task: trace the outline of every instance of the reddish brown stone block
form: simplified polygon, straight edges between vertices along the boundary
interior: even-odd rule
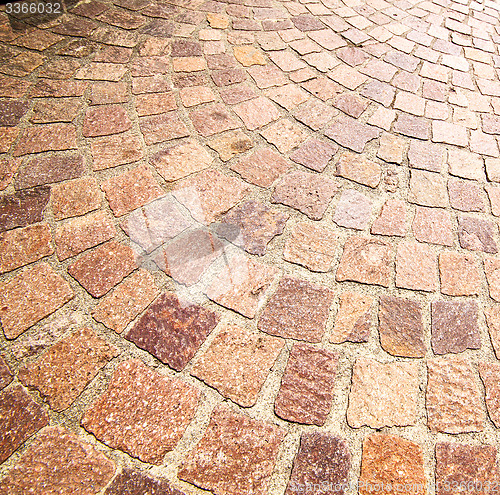
[[[86,113],[82,126],[82,132],[84,137],[94,137],[120,133],[130,129],[132,124],[125,109],[119,105],[104,105],[102,106],[97,106],[89,107]]]
[[[439,254],[439,265],[441,284],[441,293],[454,296],[467,296],[480,294],[482,283],[479,267],[473,255],[456,252],[447,252]]]
[[[285,495],[291,495],[304,490],[308,487],[333,487],[336,493],[342,495],[346,493],[343,487],[347,486],[351,461],[348,445],[346,441],[328,434],[315,432],[302,434],[299,450],[294,460],[292,472]]]
[[[75,218],[62,225],[55,231],[54,238],[56,245],[57,256],[61,261],[74,256],[88,249],[111,239],[116,235],[116,229],[113,223],[112,218],[107,212],[99,211],[98,212],[82,217]]]
[[[190,115],[191,119],[196,130],[204,137],[205,137],[220,133],[224,131],[238,128],[240,126],[230,114],[225,106],[221,104],[214,104],[201,109],[193,110]]]
[[[3,462],[15,452],[19,446],[40,429],[48,424],[49,417],[46,411],[31,398],[22,386],[16,385],[0,393],[0,462]],[[0,490],[2,485],[0,482]]]
[[[81,422],[82,426],[111,448],[117,448],[144,462],[160,465],[166,453],[174,449],[193,417],[199,400],[199,391],[178,378],[171,379],[146,366],[138,360],[128,360],[120,364],[115,370],[106,392],[95,401],[85,413]]]
[[[73,298],[74,294],[68,282],[57,274],[47,263],[41,263],[24,270],[5,282],[0,287],[0,317],[5,336],[9,339],[16,338],[27,329],[42,319],[51,314]]]
[[[380,428],[384,426],[407,426],[415,424],[417,417],[418,392],[420,383],[419,374],[419,367],[417,363],[401,362],[381,363],[372,359],[363,357],[357,359],[353,368],[352,383],[349,395],[349,403],[347,411],[347,423],[354,428],[359,428],[366,425],[372,428]]]
[[[330,342],[333,343],[356,342],[355,343],[368,341],[370,330],[372,317],[371,310],[374,298],[354,292],[347,291],[340,294],[339,308],[335,320],[335,324],[330,337]]]
[[[102,170],[137,161],[143,157],[142,145],[138,137],[131,133],[124,133],[112,136],[107,136],[96,138],[91,141],[91,148],[93,160],[93,170]]]
[[[396,259],[396,286],[402,288],[414,290],[433,291],[438,288],[438,269],[437,256],[434,252],[428,245],[408,240],[404,240],[398,245]]]
[[[418,302],[390,296],[383,296],[380,298],[379,313],[379,331],[381,344],[385,351],[395,356],[414,357],[424,357],[426,352],[426,347],[424,341],[424,330],[422,318],[422,310],[421,306]]]
[[[259,329],[272,335],[312,342],[319,342],[325,330],[330,307],[335,294],[330,289],[305,281],[286,277],[281,280],[276,293],[271,297],[260,318],[258,324]]]
[[[214,411],[204,436],[193,451],[187,456],[178,473],[180,479],[216,493],[224,493],[230,495],[265,495],[273,472],[280,445],[285,434],[284,430],[275,425],[252,419],[246,416],[232,412],[226,405],[220,405]]]
[[[265,335],[252,333],[245,329],[234,325],[224,325],[207,350],[195,364],[190,373],[216,389],[224,396],[244,407],[254,406],[261,388],[284,345],[284,340]]]
[[[291,350],[286,369],[281,382],[280,390],[275,401],[275,413],[282,418],[289,421],[320,426],[324,424],[331,409],[333,397],[333,387],[338,361],[338,354],[326,350],[318,349],[308,344],[295,344]]]
[[[0,273],[4,273],[10,271],[38,260],[46,256],[53,254],[52,237],[49,224],[38,224],[19,229],[11,230],[0,234]]]
[[[76,495],[83,495],[96,494],[108,484],[115,472],[115,464],[92,446],[65,428],[59,427],[46,427],[39,434],[35,440],[0,484],[0,491],[15,494],[27,493],[31,490],[35,493],[70,493]]]
[[[54,124],[41,125],[28,127],[23,133],[16,146],[13,156],[19,156],[47,151],[69,150],[77,148],[75,125],[71,124],[54,123]]]
[[[180,301],[173,293],[163,293],[147,310],[130,331],[124,337],[133,342],[139,347],[149,352],[161,361],[167,364],[176,370],[181,371],[194,356],[199,348],[216,325],[218,321],[218,315],[199,306]]]
[[[56,411],[62,411],[71,405],[94,378],[102,367],[106,365],[108,361],[119,354],[118,349],[108,343],[88,328],[84,328],[63,339],[54,345],[36,360],[22,367],[19,372],[19,379],[26,386],[36,388],[47,401],[52,409]]]
[[[83,255],[75,262],[68,267],[68,273],[74,277],[89,293],[95,297],[100,297],[105,294],[136,268],[136,258],[133,250],[129,247],[112,240]]]
[[[140,127],[147,145],[150,145],[169,140],[189,136],[190,132],[186,126],[180,119],[176,112],[167,112],[165,113],[153,116],[142,117],[139,119]]]
[[[391,249],[390,245],[377,239],[367,238],[358,236],[354,236],[347,239],[345,243],[343,252],[336,275],[336,281],[343,281],[349,280],[362,283],[379,285],[387,287],[389,283],[392,273],[391,266],[392,262],[391,257]]]
[[[140,471],[125,467],[115,478],[105,491],[105,495],[143,495],[147,494],[152,495],[184,495],[186,494],[175,488],[168,482],[162,479],[154,478]]]
[[[494,424],[498,428],[500,425],[500,364],[488,362],[480,362],[479,367],[480,376],[485,388],[485,400],[489,416]]]
[[[130,212],[164,195],[164,191],[160,186],[149,169],[146,165],[141,165],[136,168],[115,177],[110,178],[101,184],[101,188],[104,192],[112,210],[114,215],[118,217]]]
[[[426,398],[426,403],[428,426],[431,431],[454,434],[470,432],[483,431],[485,416],[484,406],[480,392],[476,383],[476,373],[465,356],[450,356],[430,359],[427,363],[428,371],[428,376]]]
[[[420,495],[427,495],[427,485],[424,470],[424,462],[422,448],[417,444],[397,436],[375,433],[365,438],[363,443],[361,472],[359,482],[359,495],[371,494],[375,488],[379,494],[402,493],[401,487],[411,487],[411,492]]]
[[[10,369],[3,356],[1,354],[0,356],[0,390],[1,390],[11,383],[14,377]]]

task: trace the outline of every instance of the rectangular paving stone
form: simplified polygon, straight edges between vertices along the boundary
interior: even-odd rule
[[[99,211],[88,215],[75,218],[59,226],[54,233],[54,239],[56,246],[57,255],[60,261],[70,258],[92,247],[114,238],[117,233],[111,215],[104,211]]]
[[[365,425],[374,428],[415,425],[418,414],[417,407],[420,382],[419,373],[419,364],[412,362],[396,362],[382,363],[366,357],[361,357],[356,360],[353,370],[351,389],[349,395],[349,403],[347,411],[347,423],[354,428],[359,428]]]
[[[102,323],[116,332],[121,333],[129,323],[143,311],[158,296],[159,292],[157,288],[153,277],[151,273],[142,269],[140,269],[127,278],[112,291],[101,299],[99,303],[91,312],[94,319]]]
[[[482,286],[482,276],[478,265],[474,257],[470,254],[465,254],[457,252],[445,252],[439,254],[439,265],[441,285],[441,293],[454,296],[468,296],[480,294]]]
[[[4,462],[28,439],[39,430],[49,423],[49,417],[45,409],[35,402],[21,385],[16,385],[0,393],[0,462]],[[0,490],[2,486],[4,482],[0,482]]]
[[[105,495],[122,495],[126,493],[129,495],[142,495],[148,493],[152,495],[187,495],[175,488],[166,480],[152,477],[138,470],[125,467],[114,479],[112,483],[106,488]]]
[[[0,285],[0,317],[5,337],[9,339],[17,338],[22,333],[36,323],[57,310],[74,297],[74,293],[67,281],[57,274],[49,264],[43,263],[25,269]]]
[[[217,324],[219,318],[216,314],[200,306],[180,301],[173,293],[162,293],[124,337],[131,341],[177,371],[181,371],[194,356],[207,337]]]
[[[28,264],[55,253],[52,244],[52,235],[48,224],[38,224],[8,231],[0,234],[0,273],[4,273]]]
[[[196,362],[190,373],[203,381],[208,385],[216,389],[225,397],[229,398],[243,407],[252,407],[256,402],[261,388],[268,375],[270,370],[284,346],[284,340],[257,333],[251,333],[245,328],[230,324],[226,324],[221,329],[206,351]]]
[[[330,342],[339,344],[346,342],[352,342],[356,343],[368,341],[372,322],[372,308],[374,300],[372,297],[352,291],[345,291],[340,294],[339,307],[335,319],[335,323],[330,336]]]
[[[129,247],[115,241],[111,240],[89,252],[84,254],[76,261],[68,267],[68,273],[74,277],[93,297],[101,297],[122,280],[136,268],[136,257],[134,251]]]
[[[99,137],[91,140],[90,144],[91,148],[93,162],[93,170],[101,170],[114,167],[125,164],[134,162],[140,160],[144,155],[142,149],[142,145],[139,138],[134,134],[130,132],[127,132],[115,135]]]
[[[51,191],[51,204],[53,215],[56,220],[60,220],[65,218],[83,215],[89,212],[100,208],[102,201],[102,193],[98,185],[97,180],[93,177],[83,177],[81,178],[72,180],[52,186]]]
[[[258,324],[259,329],[272,335],[311,342],[319,342],[326,329],[326,323],[329,313],[329,309],[333,301],[334,293],[328,288],[299,279],[284,277],[280,282],[278,288],[269,301],[261,315]]]
[[[101,188],[104,192],[109,203],[111,209],[116,217],[121,216],[143,206],[148,203],[163,196],[165,193],[154,177],[149,168],[143,164],[134,169],[117,176],[111,178],[101,183]]]
[[[343,486],[347,486],[351,460],[349,449],[347,442],[341,438],[325,433],[302,433],[299,450],[294,460],[292,471],[285,495],[291,495],[307,488],[316,486],[323,487],[335,487],[335,491],[340,495],[346,494]]]
[[[109,344],[105,340],[98,336],[90,328],[83,328],[58,342],[45,352],[35,361],[30,362],[22,367],[19,372],[19,379],[25,386],[36,388],[52,409],[58,412],[68,408],[72,404],[110,359],[117,356],[119,352],[117,348]]]
[[[80,424],[98,439],[110,447],[121,450],[142,461],[157,465],[162,465],[165,454],[174,449],[194,416],[198,403],[200,392],[192,386],[177,378],[168,378],[137,360],[129,360],[121,363],[115,370],[106,391],[86,410]]]
[[[185,124],[180,119],[177,113],[173,111],[153,116],[140,117],[139,121],[140,127],[147,145],[151,145],[165,141],[188,136],[190,134]]]
[[[275,401],[275,413],[280,417],[288,421],[306,424],[314,424],[320,427],[324,424],[331,409],[333,397],[333,386],[339,357],[336,353],[305,344],[295,344],[290,352],[286,368],[281,382],[281,386]]]
[[[13,156],[23,156],[23,155],[48,151],[68,150],[77,148],[75,125],[71,124],[59,123],[50,124],[31,126],[25,129],[20,138],[13,153]]]
[[[285,430],[273,424],[250,418],[242,414],[233,412],[228,406],[222,404],[215,408],[203,437],[197,445],[186,457],[180,468],[178,475],[179,479],[186,481],[204,489],[229,495],[264,495],[268,492],[268,488],[281,443],[285,435]]]
[[[427,363],[428,371],[426,398],[427,420],[428,426],[432,432],[438,432],[456,434],[461,433],[482,431],[484,426],[485,414],[484,406],[481,395],[476,383],[476,373],[466,356],[448,356],[429,359]]]

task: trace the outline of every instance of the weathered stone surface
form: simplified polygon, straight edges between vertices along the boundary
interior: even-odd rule
[[[272,183],[287,171],[292,166],[282,156],[270,148],[263,148],[256,151],[249,156],[230,166],[230,169],[240,174],[246,181],[265,188],[269,187]]]
[[[339,344],[346,342],[367,342],[369,337],[372,317],[371,310],[374,300],[372,297],[352,291],[345,291],[340,295],[339,308],[335,318],[335,323],[330,338],[330,342]]]
[[[138,137],[131,133],[126,132],[117,135],[100,137],[96,138],[91,141],[91,148],[93,160],[93,170],[101,170],[137,161],[143,157],[142,145]]]
[[[110,214],[103,211],[99,211],[83,217],[75,218],[58,227],[54,234],[54,238],[56,245],[57,256],[61,261],[74,256],[88,249],[111,239],[116,235],[116,229],[114,225]]]
[[[118,333],[122,332],[130,321],[131,321],[151,303],[158,296],[158,291],[151,273],[145,270],[139,269],[115,288],[114,290],[100,300],[99,304],[92,310],[92,317]]]
[[[337,225],[348,228],[363,230],[367,225],[371,215],[372,203],[366,196],[353,189],[347,189],[343,191],[335,210],[335,212],[332,219]]]
[[[320,220],[327,208],[332,198],[338,189],[338,184],[334,180],[312,173],[296,171],[290,173],[283,177],[276,186],[271,199],[271,203],[280,203],[291,207],[303,213],[310,218],[314,220]]]
[[[136,258],[131,248],[112,240],[83,255],[75,262],[68,267],[68,271],[89,293],[95,297],[100,297],[106,293],[136,268]]]
[[[435,301],[431,303],[432,321],[432,334],[431,343],[434,353],[438,354],[453,353],[458,353],[462,352],[466,349],[479,349],[481,346],[481,342],[478,324],[478,307],[476,301]]]
[[[106,392],[97,399],[84,414],[81,425],[108,446],[122,450],[144,462],[160,465],[165,454],[174,449],[193,417],[198,403],[199,391],[178,378],[171,379],[146,366],[140,360],[128,360],[120,364],[115,370]]]
[[[184,493],[173,487],[170,483],[165,480],[152,477],[140,471],[125,467],[115,478],[105,491],[105,495],[142,495],[146,494],[151,495],[185,495]]]
[[[57,274],[47,263],[41,263],[24,270],[5,282],[0,287],[0,317],[5,336],[9,339],[16,338],[27,329],[61,307],[72,298],[74,294],[68,282]]]
[[[220,221],[215,230],[217,235],[230,241],[252,254],[264,255],[268,244],[276,235],[280,235],[283,231],[289,215],[268,207],[263,203],[255,201],[249,201],[237,206],[221,217]]]
[[[454,434],[478,431],[482,431],[485,418],[484,405],[478,388],[476,384],[476,373],[466,357],[462,356],[449,356],[430,359],[427,363],[428,371],[428,377],[426,397],[426,402],[428,425],[431,431]]]
[[[329,126],[325,131],[325,135],[335,141],[340,145],[358,153],[362,152],[368,142],[380,136],[381,130],[375,127],[361,123],[350,117],[345,116],[343,117],[339,117],[336,122]]]
[[[47,151],[53,151],[74,149],[77,147],[75,126],[71,124],[54,123],[45,125],[33,126],[26,128],[18,142],[12,156],[19,156]]]
[[[17,494],[33,492],[38,493],[53,493],[83,495],[93,494],[97,493],[107,485],[115,473],[115,464],[91,445],[65,428],[59,427],[46,427],[39,434],[35,440],[0,484],[0,491],[7,493]]]
[[[0,273],[4,273],[10,271],[38,260],[46,256],[53,254],[52,237],[48,224],[38,224],[23,228],[11,230],[0,234]]]
[[[280,282],[277,290],[270,299],[261,316],[258,323],[258,328],[267,333],[278,336],[311,342],[319,342],[325,330],[330,307],[334,297],[334,292],[325,287],[302,280],[284,277]]]
[[[128,331],[124,338],[133,342],[139,347],[149,352],[161,361],[178,371],[182,370],[193,357],[218,322],[218,315],[200,306],[191,304],[181,301],[172,293],[162,293],[146,311],[133,328]]]
[[[220,133],[224,131],[238,128],[240,126],[230,114],[225,106],[221,104],[212,104],[201,109],[193,110],[190,115],[193,125],[200,134],[205,137]]]
[[[1,390],[7,386],[13,379],[13,374],[12,374],[10,369],[3,356],[1,354],[0,356],[0,390]]]
[[[147,145],[151,145],[165,141],[189,136],[190,132],[184,123],[180,119],[177,112],[173,111],[151,116],[140,117],[139,121],[140,127]]]
[[[125,109],[119,105],[104,105],[100,106],[91,106],[87,111],[82,126],[82,134],[86,137],[94,137],[120,133],[131,128],[131,122]]]
[[[36,388],[55,411],[61,411],[69,407],[94,378],[102,367],[106,365],[108,361],[119,354],[118,349],[99,337],[90,329],[84,328],[63,339],[54,345],[36,360],[22,367],[19,372],[19,379],[26,386]]]
[[[381,345],[386,352],[395,356],[414,357],[424,357],[426,352],[426,347],[424,341],[424,329],[423,325],[421,304],[415,301],[391,296],[382,296],[380,299],[379,312],[379,329]]]
[[[286,241],[283,253],[284,259],[290,262],[299,264],[308,268],[312,271],[319,272],[325,272],[329,271],[334,260],[334,254],[337,244],[337,237],[332,230],[304,222],[300,222],[295,225],[291,235]]]
[[[478,218],[458,216],[458,232],[460,245],[462,248],[474,251],[481,251],[494,254],[498,252],[498,249],[494,237],[495,233],[498,233],[498,226],[492,222]]]
[[[287,153],[300,145],[308,138],[308,134],[299,126],[290,120],[288,119],[282,119],[272,124],[263,131],[261,131],[262,136],[270,143],[275,145],[280,153]]]
[[[102,202],[102,194],[100,190],[96,179],[92,177],[84,177],[63,183],[52,186],[51,191],[51,205],[55,220],[60,220],[65,218],[82,215],[99,208]]]
[[[223,134],[207,143],[209,147],[213,149],[218,153],[221,160],[226,161],[230,160],[235,155],[246,152],[253,147],[253,141],[244,133],[238,130],[239,131],[229,131]]]
[[[440,174],[425,171],[415,170],[411,170],[409,201],[423,206],[440,207],[447,207],[448,201],[445,179]]]
[[[337,163],[336,174],[340,176],[356,182],[373,188],[377,187],[380,182],[381,176],[381,168],[379,164],[361,155],[349,152],[344,152]]]
[[[4,462],[25,441],[40,429],[48,424],[49,417],[46,411],[31,398],[22,386],[16,385],[0,393],[0,462]],[[0,482],[0,490],[2,485]]]
[[[377,239],[358,236],[353,236],[346,240],[336,276],[336,281],[344,281],[348,280],[368,284],[381,285],[387,287],[391,278],[392,252],[390,245]]]
[[[435,291],[438,287],[438,267],[437,256],[433,250],[427,245],[409,240],[403,240],[398,244],[396,259],[396,286],[402,288],[427,291]]]
[[[479,267],[473,255],[456,252],[447,252],[439,254],[439,265],[441,284],[441,293],[454,296],[467,296],[480,294],[482,283]]]
[[[365,425],[374,428],[414,425],[417,419],[417,412],[418,392],[420,383],[419,374],[419,367],[417,363],[401,362],[381,363],[372,359],[363,357],[357,359],[353,369],[352,384],[349,396],[349,405],[347,411],[347,420],[350,427],[359,428]]]
[[[241,255],[237,255],[233,257],[230,257],[227,263],[215,277],[212,283],[206,291],[207,297],[219,304],[234,310],[248,318],[254,318],[264,299],[266,291],[276,277],[278,273],[277,269],[268,265],[254,261]]]
[[[411,492],[420,495],[426,495],[426,488],[427,484],[424,469],[424,462],[422,448],[417,444],[397,436],[375,433],[365,438],[363,443],[361,473],[359,481],[360,487],[358,492],[362,495],[373,493],[374,486],[381,493],[401,492],[403,487],[411,487]]]
[[[302,434],[299,450],[294,460],[291,476],[285,494],[291,495],[304,490],[308,487],[324,486],[335,487],[335,491],[340,495],[345,495],[344,487],[348,482],[349,473],[351,462],[351,457],[346,440],[328,434],[315,432]]]
[[[147,166],[143,164],[134,169],[117,176],[111,178],[101,183],[101,188],[104,192],[111,208],[115,216],[121,216],[143,206],[148,203],[163,196],[164,192]]]
[[[191,214],[197,221],[205,224],[209,224],[215,221],[220,216],[242,200],[247,194],[249,190],[245,184],[240,180],[226,175],[216,170],[210,170],[199,173],[197,176],[187,178],[177,183],[173,194],[178,201],[188,208]],[[228,191],[232,191],[229,196]]]
[[[500,360],[500,305],[494,305],[485,309],[484,312],[491,340],[496,357]]]
[[[275,413],[280,417],[288,421],[322,426],[325,422],[332,406],[333,394],[333,386],[338,360],[338,354],[325,350],[319,349],[307,344],[295,344],[290,352],[286,369],[281,382],[281,386],[275,401]]]
[[[496,363],[486,362],[479,362],[479,370],[481,379],[485,387],[485,400],[489,416],[494,424],[498,428],[500,424],[500,364]]]
[[[226,405],[220,405],[214,411],[204,436],[192,452],[188,454],[178,473],[179,478],[215,493],[224,493],[230,495],[265,495],[271,478],[280,445],[285,434],[284,430],[275,425],[257,420],[251,419],[244,415],[232,412]]]
[[[436,495],[451,495],[457,492],[456,486],[475,487],[467,490],[470,494],[493,493],[498,482],[497,449],[489,445],[468,445],[456,443],[440,442],[436,444]]]
[[[82,176],[85,170],[85,166],[81,155],[67,155],[61,156],[55,155],[55,156],[40,158],[35,158],[26,162],[21,166],[14,182],[14,185],[17,190],[30,188],[41,185],[73,179]]]
[[[331,159],[338,149],[338,146],[333,143],[326,142],[313,137],[309,139],[290,155],[290,157],[293,161],[318,172],[322,172],[326,167]]]
[[[252,333],[245,329],[234,325],[225,324],[221,329],[207,350],[195,364],[191,371],[192,374],[218,390],[223,396],[229,398],[243,407],[250,407],[255,404],[260,390],[270,370],[284,345],[284,340],[260,334]]]
[[[452,226],[451,216],[449,212],[443,209],[435,208],[421,207],[417,206],[415,216],[412,225],[412,229],[416,240],[423,242],[448,246],[452,246],[454,241],[454,226]]]
[[[407,229],[406,212],[406,205],[404,201],[396,199],[390,199],[385,202],[379,215],[372,225],[371,232],[373,234],[404,237]]]

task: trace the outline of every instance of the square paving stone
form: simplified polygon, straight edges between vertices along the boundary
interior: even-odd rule
[[[118,333],[121,333],[129,323],[151,303],[158,295],[158,291],[152,274],[146,270],[140,269],[126,279],[111,292],[101,299],[99,303],[92,311],[92,317]]]
[[[217,324],[219,319],[216,314],[200,306],[181,301],[172,293],[163,293],[151,305],[133,327],[125,334],[125,338],[134,343],[177,371],[181,371],[194,356],[207,337]]]
[[[308,487],[333,487],[337,494],[342,495],[346,493],[344,489],[348,482],[351,459],[347,442],[339,437],[328,434],[316,432],[312,433],[304,433],[301,437],[299,450],[294,460],[292,471],[285,495],[291,495],[304,490]]]
[[[129,247],[112,240],[83,255],[76,261],[68,267],[68,273],[74,277],[93,297],[100,297],[105,294],[136,268],[136,257],[134,251]]]
[[[46,256],[53,254],[54,250],[52,243],[52,235],[48,224],[38,224],[23,228],[11,230],[0,234],[0,273],[4,273],[10,271],[38,260]]]
[[[198,390],[178,378],[169,378],[146,366],[140,360],[128,360],[120,364],[115,370],[105,393],[100,396],[83,415],[81,425],[98,439],[110,447],[121,450],[142,461],[157,465],[162,464],[165,454],[175,448],[195,414],[200,394]]]
[[[347,411],[347,423],[354,428],[365,426],[376,428],[398,426],[410,426],[416,423],[418,414],[417,407],[420,382],[419,373],[419,364],[411,362],[397,362],[383,363],[364,357],[357,359],[353,369],[351,389],[349,395],[349,403]]]
[[[38,493],[61,493],[79,495],[93,494],[103,489],[113,477],[115,472],[115,463],[106,457],[96,448],[65,428],[59,427],[46,427],[40,432],[35,440],[24,453],[0,484],[0,491],[7,493],[17,494],[33,492]]]
[[[359,495],[371,494],[375,486],[383,493],[392,493],[393,489],[395,493],[400,493],[402,487],[411,487],[412,494],[425,495],[427,483],[424,470],[424,461],[422,447],[415,443],[394,435],[375,433],[365,438],[363,442],[361,472],[359,483]]]
[[[326,128],[325,135],[335,141],[340,145],[359,153],[363,152],[365,147],[368,142],[380,136],[381,130],[372,126],[358,122],[357,120],[347,116],[343,116],[338,118],[333,124]]]
[[[215,229],[217,235],[228,240],[251,254],[264,255],[266,252],[267,246],[275,236],[282,234],[289,215],[282,212],[275,208],[269,208],[263,203],[255,201],[248,201],[239,206],[234,207],[227,213],[221,217],[220,221]]]
[[[281,155],[269,147],[258,149],[249,156],[229,166],[232,170],[238,173],[248,182],[266,188],[270,186],[277,179],[289,170],[291,166]]]
[[[480,376],[485,388],[485,400],[489,416],[496,427],[498,428],[500,424],[500,366],[498,363],[484,362],[485,361],[479,363]]]
[[[165,141],[189,136],[190,132],[184,123],[180,119],[177,112],[172,111],[152,116],[140,117],[139,120],[140,127],[147,145],[151,145]]]
[[[280,417],[288,421],[306,424],[314,424],[320,427],[324,424],[331,409],[333,398],[333,388],[339,357],[337,353],[317,348],[307,344],[295,344],[290,352],[287,365],[281,382],[281,386],[275,401],[275,413]]]
[[[251,333],[244,328],[233,325],[226,324],[221,329],[206,351],[196,362],[190,373],[200,379],[210,386],[216,389],[225,397],[229,398],[243,407],[252,407],[256,402],[261,388],[268,375],[270,370],[284,346],[284,340],[257,333]]]
[[[310,138],[305,142],[290,155],[291,160],[317,172],[322,172],[326,167],[333,156],[338,151],[338,147],[336,144],[324,141],[314,138]]]
[[[23,443],[35,433],[49,423],[49,417],[45,409],[35,402],[21,385],[16,385],[0,393],[0,462],[3,462],[15,452],[22,443]],[[0,482],[0,489],[2,485]]]
[[[119,354],[118,349],[96,335],[91,329],[83,328],[55,344],[35,361],[24,365],[19,372],[19,379],[25,386],[36,388],[47,401],[52,409],[56,411],[61,411],[69,407],[95,377],[101,368],[105,366],[108,361]]]
[[[495,254],[499,251],[494,237],[498,232],[498,227],[495,223],[484,219],[478,218],[459,216],[458,219],[458,233],[460,245],[462,248],[474,251],[480,251]]]
[[[101,188],[104,192],[114,215],[118,217],[130,212],[152,201],[161,197],[165,194],[163,190],[154,177],[149,168],[145,164],[122,174],[111,178],[101,183]]]
[[[431,343],[434,354],[459,353],[467,349],[477,349],[481,348],[481,339],[478,324],[478,306],[476,301],[435,301],[431,303],[432,323],[432,332]]]
[[[22,333],[36,323],[57,310],[74,297],[74,293],[67,281],[60,276],[46,263],[41,263],[25,269],[4,283],[0,287],[0,317],[5,337],[9,339],[17,338]]]
[[[143,157],[142,144],[137,136],[129,132],[125,132],[117,135],[100,137],[91,140],[90,144],[93,162],[93,170],[102,170],[137,161]]]
[[[380,299],[379,312],[379,329],[381,345],[385,351],[394,356],[413,357],[424,357],[426,352],[426,348],[424,340],[424,329],[423,325],[421,304],[411,300],[389,296],[382,296]]]
[[[185,493],[173,487],[168,481],[152,477],[145,473],[135,469],[125,467],[115,478],[105,491],[105,495],[166,495],[185,495]]]
[[[191,119],[196,130],[204,137],[220,133],[227,130],[231,130],[240,127],[238,123],[230,114],[225,106],[221,104],[214,104],[192,111],[190,115]]]
[[[427,363],[428,371],[426,398],[427,420],[429,429],[433,432],[438,432],[455,434],[462,433],[482,431],[486,417],[481,393],[477,385],[476,372],[466,356],[449,356],[430,359]]]
[[[414,290],[419,290],[431,292],[438,288],[438,265],[437,256],[434,250],[426,244],[416,242],[409,240],[403,240],[398,244],[396,259],[396,287]]]
[[[477,262],[471,254],[465,254],[457,252],[445,252],[439,254],[439,265],[441,285],[441,293],[454,296],[467,296],[480,294],[482,286],[482,276]]]
[[[275,187],[271,200],[272,203],[280,203],[293,208],[303,213],[313,220],[320,220],[323,216],[331,200],[338,189],[338,182],[320,175],[306,172],[295,171],[290,173],[283,177]]]
[[[280,282],[277,290],[270,299],[261,316],[258,323],[258,328],[263,331],[272,335],[311,342],[320,342],[321,338],[325,331],[330,307],[334,297],[333,291],[325,287],[302,280],[284,277]]]
[[[83,215],[100,207],[102,202],[102,193],[98,186],[97,180],[93,177],[84,177],[63,183],[52,186],[51,191],[51,205],[55,220],[60,220],[65,218]]]
[[[220,216],[242,200],[248,194],[249,189],[243,181],[226,175],[216,170],[210,170],[202,172],[195,176],[187,178],[177,183],[173,192],[174,197],[188,209],[193,217],[199,222],[209,224],[217,220]],[[231,190],[231,194],[227,193]]]
[[[469,445],[447,442],[438,442],[436,446],[436,495],[451,495],[457,492],[456,486],[473,487],[471,491],[468,487],[467,492],[475,495],[493,493],[498,483],[499,473],[497,463],[497,450],[494,446],[482,444],[478,445]]]
[[[86,137],[94,137],[120,133],[131,128],[131,122],[125,109],[119,105],[101,105],[97,106],[91,106],[87,111],[82,126],[82,134]]]
[[[253,419],[235,412],[225,405],[219,405],[213,412],[208,426],[203,437],[192,452],[187,455],[178,473],[178,477],[206,490],[229,495],[266,495],[268,488],[281,443],[286,432],[276,425]]]
[[[349,291],[345,291],[340,295],[339,308],[335,318],[335,323],[330,336],[330,342],[339,344],[346,342],[355,342],[353,343],[367,342],[369,338],[372,321],[372,309],[374,298],[357,292]]]
[[[392,277],[392,250],[390,245],[377,239],[358,236],[354,236],[347,239],[344,245],[344,249],[342,255],[337,271],[336,276],[336,281],[344,281],[348,280],[362,283],[379,285],[387,287]]]

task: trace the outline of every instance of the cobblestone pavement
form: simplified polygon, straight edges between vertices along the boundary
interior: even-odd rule
[[[500,2],[460,0],[407,1],[403,0],[115,0],[89,1],[74,5],[61,15],[0,13],[0,315],[2,326],[0,368],[0,494],[202,494],[385,493],[492,494],[500,490],[497,463],[500,420],[500,274],[498,218],[500,214]]]

